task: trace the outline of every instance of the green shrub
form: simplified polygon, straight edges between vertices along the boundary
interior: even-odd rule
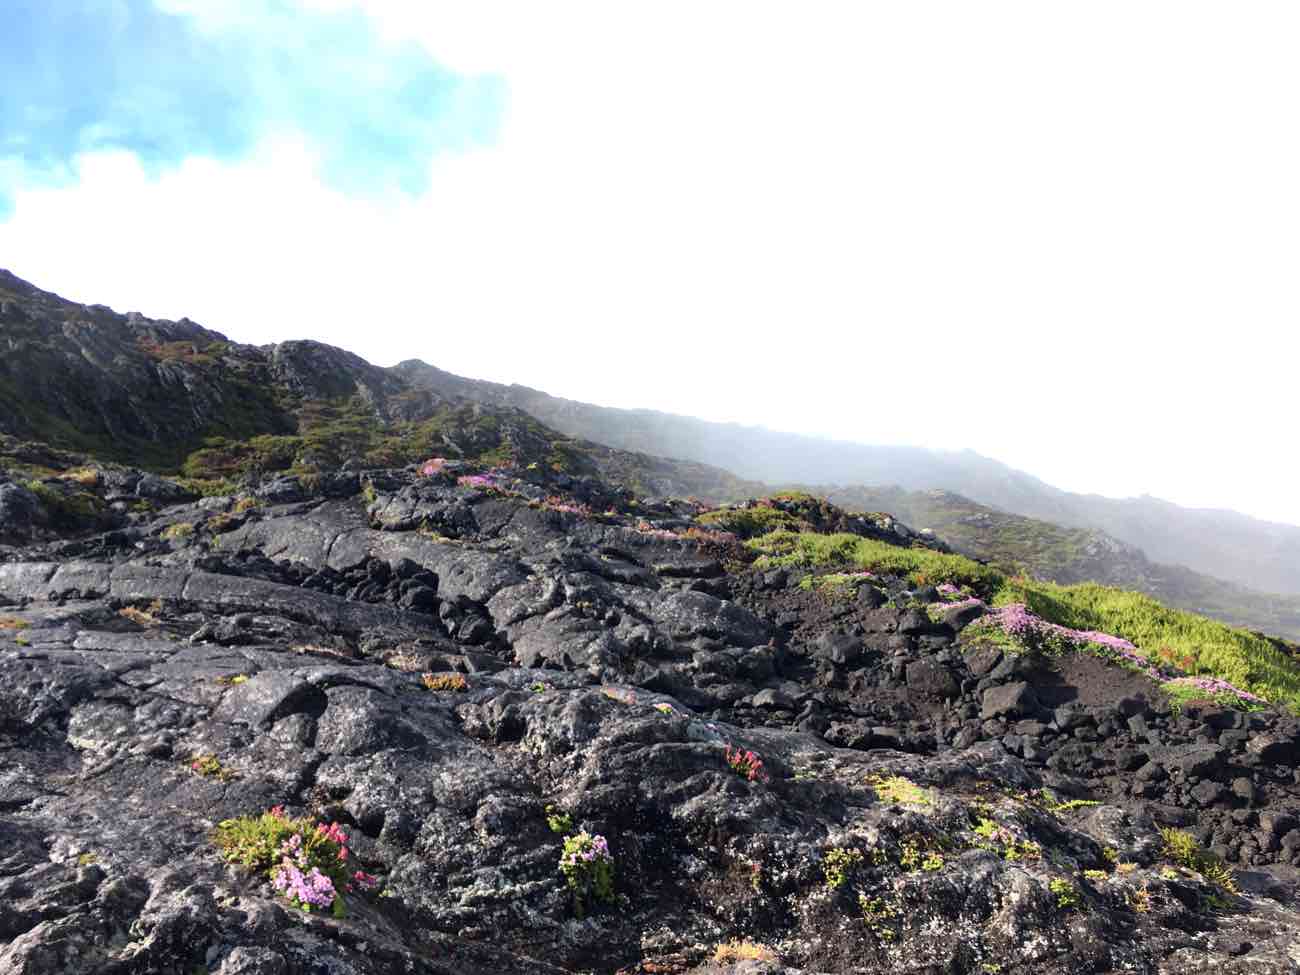
[[[797,531],[808,526],[801,524],[798,518],[780,509],[763,505],[744,508],[725,508],[700,514],[696,519],[699,524],[734,534],[743,540],[778,530],[790,530]]]
[[[571,833],[573,829],[573,821],[570,815],[559,810],[554,805],[547,805],[546,810],[548,827],[552,832],[563,835]]]
[[[754,566],[758,568],[783,567],[861,569],[875,573],[902,576],[917,584],[941,584],[966,585],[977,591],[988,593],[994,591],[1002,579],[1001,573],[961,556],[943,553],[925,548],[906,548],[846,533],[824,535],[778,530],[751,540],[747,544],[758,556]]]
[[[1203,849],[1192,835],[1184,831],[1164,826],[1160,831],[1164,844],[1162,855],[1171,861],[1202,876],[1206,882],[1234,895],[1240,892],[1233,871],[1212,853]]]
[[[860,867],[863,861],[863,854],[857,849],[836,847],[829,850],[823,856],[822,867],[825,883],[828,888],[835,889],[843,886],[854,872]]]
[[[257,817],[243,817],[221,821],[213,834],[214,841],[226,862],[236,863],[266,875],[275,889],[292,904],[305,912],[329,908],[337,918],[345,914],[343,894],[357,888],[372,889],[378,884],[376,878],[360,870],[349,873],[347,836],[338,823],[322,824],[309,817],[291,818],[278,806]]]
[[[1057,907],[1063,910],[1071,910],[1081,905],[1081,899],[1078,889],[1068,881],[1062,878],[1055,878],[1049,881],[1049,889],[1055,897]]]
[[[573,894],[575,911],[579,918],[583,917],[590,901],[611,902],[615,900],[614,885],[614,861],[605,838],[599,834],[593,835],[584,830],[566,837],[558,866]]]
[[[1100,631],[1127,639],[1156,665],[1177,666],[1197,674],[1217,677],[1278,704],[1300,710],[1300,664],[1262,636],[1185,611],[1170,608],[1145,595],[1090,583],[1067,586],[1032,580],[1005,580],[994,599],[995,606],[1021,601],[1033,613],[1050,622],[1075,629]]]

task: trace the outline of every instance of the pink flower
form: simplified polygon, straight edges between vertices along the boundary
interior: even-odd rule
[[[345,847],[347,841],[347,837],[340,825],[336,822],[331,822],[328,826],[321,824],[317,826],[317,833],[321,835],[325,838]]]

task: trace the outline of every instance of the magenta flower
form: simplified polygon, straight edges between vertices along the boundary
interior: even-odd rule
[[[744,750],[728,745],[725,750],[724,757],[727,764],[737,774],[751,782],[769,782],[769,777],[763,766],[761,758],[751,750]]]

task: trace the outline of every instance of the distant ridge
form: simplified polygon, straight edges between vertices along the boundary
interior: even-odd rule
[[[1149,496],[1120,500],[1062,491],[1035,477],[971,451],[938,451],[915,447],[871,446],[707,421],[662,412],[608,408],[556,397],[528,387],[463,379],[414,359],[393,368],[417,384],[496,404],[515,406],[568,434],[630,450],[716,464],[743,478],[775,484],[822,484],[893,485],[909,491],[945,490],[1002,511],[1072,527],[1099,530],[1140,549],[1155,562],[1179,565],[1267,593],[1300,594],[1300,527],[1262,521],[1234,512],[1185,508]]]

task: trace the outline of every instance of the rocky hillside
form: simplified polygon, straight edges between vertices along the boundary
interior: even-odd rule
[[[1300,953],[1300,648],[1107,587],[1056,584],[973,559],[891,515],[855,513],[809,494],[787,493],[720,507],[674,497],[707,486],[730,498],[756,489],[714,468],[663,460],[562,435],[514,406],[427,387],[316,342],[244,347],[188,322],[158,322],[68,303],[6,276],[0,280],[0,631],[0,975],[485,975],[510,972],[687,975],[1188,973],[1298,975]]]
[[[839,442],[645,410],[619,410],[563,399],[526,387],[463,379],[414,359],[395,367],[402,375],[430,389],[446,391],[481,402],[517,407],[570,435],[630,450],[711,463],[744,477],[776,485],[807,484],[897,485],[908,491],[944,490],[1005,512],[1073,528],[1100,531],[1141,550],[1157,564],[1185,566],[1207,576],[1265,593],[1300,594],[1300,527],[1265,522],[1228,511],[1187,509],[1149,496],[1120,500],[1062,491],[1034,477],[970,451],[945,451]]]
[[[816,488],[849,509],[888,510],[914,526],[930,529],[966,554],[1009,566],[1019,566],[1035,576],[1064,584],[1090,581],[1146,593],[1167,604],[1255,630],[1300,640],[1300,597],[1260,593],[1180,566],[1152,562],[1143,551],[1096,529],[1066,527],[1001,511],[946,491],[913,492],[897,488],[841,487]]]
[[[12,467],[37,479],[50,469],[17,456],[41,452],[29,440],[145,468],[154,473],[180,473],[186,485],[199,493],[232,491],[243,477],[277,472],[307,474],[331,471],[348,462],[363,466],[404,464],[439,456],[495,463],[535,463],[558,478],[595,477],[625,485],[636,494],[732,500],[760,494],[764,486],[698,461],[671,460],[622,447],[664,443],[635,433],[649,414],[632,413],[622,438],[602,433],[612,413],[516,387],[466,380],[417,362],[385,370],[339,349],[304,340],[265,347],[241,345],[188,321],[166,322],[65,301],[0,270],[0,327],[8,349],[0,364],[0,439]],[[1014,516],[949,495],[938,501],[904,490],[850,487],[811,489],[838,497],[851,507],[881,508],[945,534],[980,558],[1021,562],[1044,577],[1064,582],[1090,579],[1145,591],[1173,604],[1267,632],[1300,637],[1300,611],[1291,599],[1258,593],[1174,566],[1153,565],[1142,553],[1093,529],[1068,529]],[[893,474],[906,481],[911,461],[890,454]],[[575,431],[592,431],[606,440],[575,439]],[[733,444],[720,452],[720,459],[731,463]],[[702,445],[689,456],[707,456]]]
[[[655,502],[588,478],[566,493],[538,467],[457,462],[250,478],[240,493],[199,498],[166,478],[46,452],[46,490],[81,498],[108,522],[35,524],[0,555],[0,973],[244,975],[569,973],[726,975],[840,973],[1289,973],[1300,971],[1300,723],[1296,648],[1214,630],[1176,662],[1155,653],[1188,620],[1148,613],[1130,632],[1086,632],[1026,589],[1031,608],[997,605],[1016,583],[898,523],[793,494],[710,512],[687,502]],[[11,504],[24,487],[3,474]]]
[[[343,350],[307,340],[262,347],[242,345],[188,321],[166,322],[65,301],[0,270],[0,334],[6,353],[0,360],[0,435],[8,435],[11,454],[16,442],[36,441],[161,473],[183,473],[198,491],[222,490],[246,475],[275,472],[312,473],[335,470],[346,462],[362,466],[401,465],[437,456],[493,462],[533,463],[559,477],[603,476],[647,495],[739,496],[751,492],[740,479],[705,464],[669,461],[582,441],[554,431],[516,408],[492,406],[415,386],[395,372],[377,367]]]

